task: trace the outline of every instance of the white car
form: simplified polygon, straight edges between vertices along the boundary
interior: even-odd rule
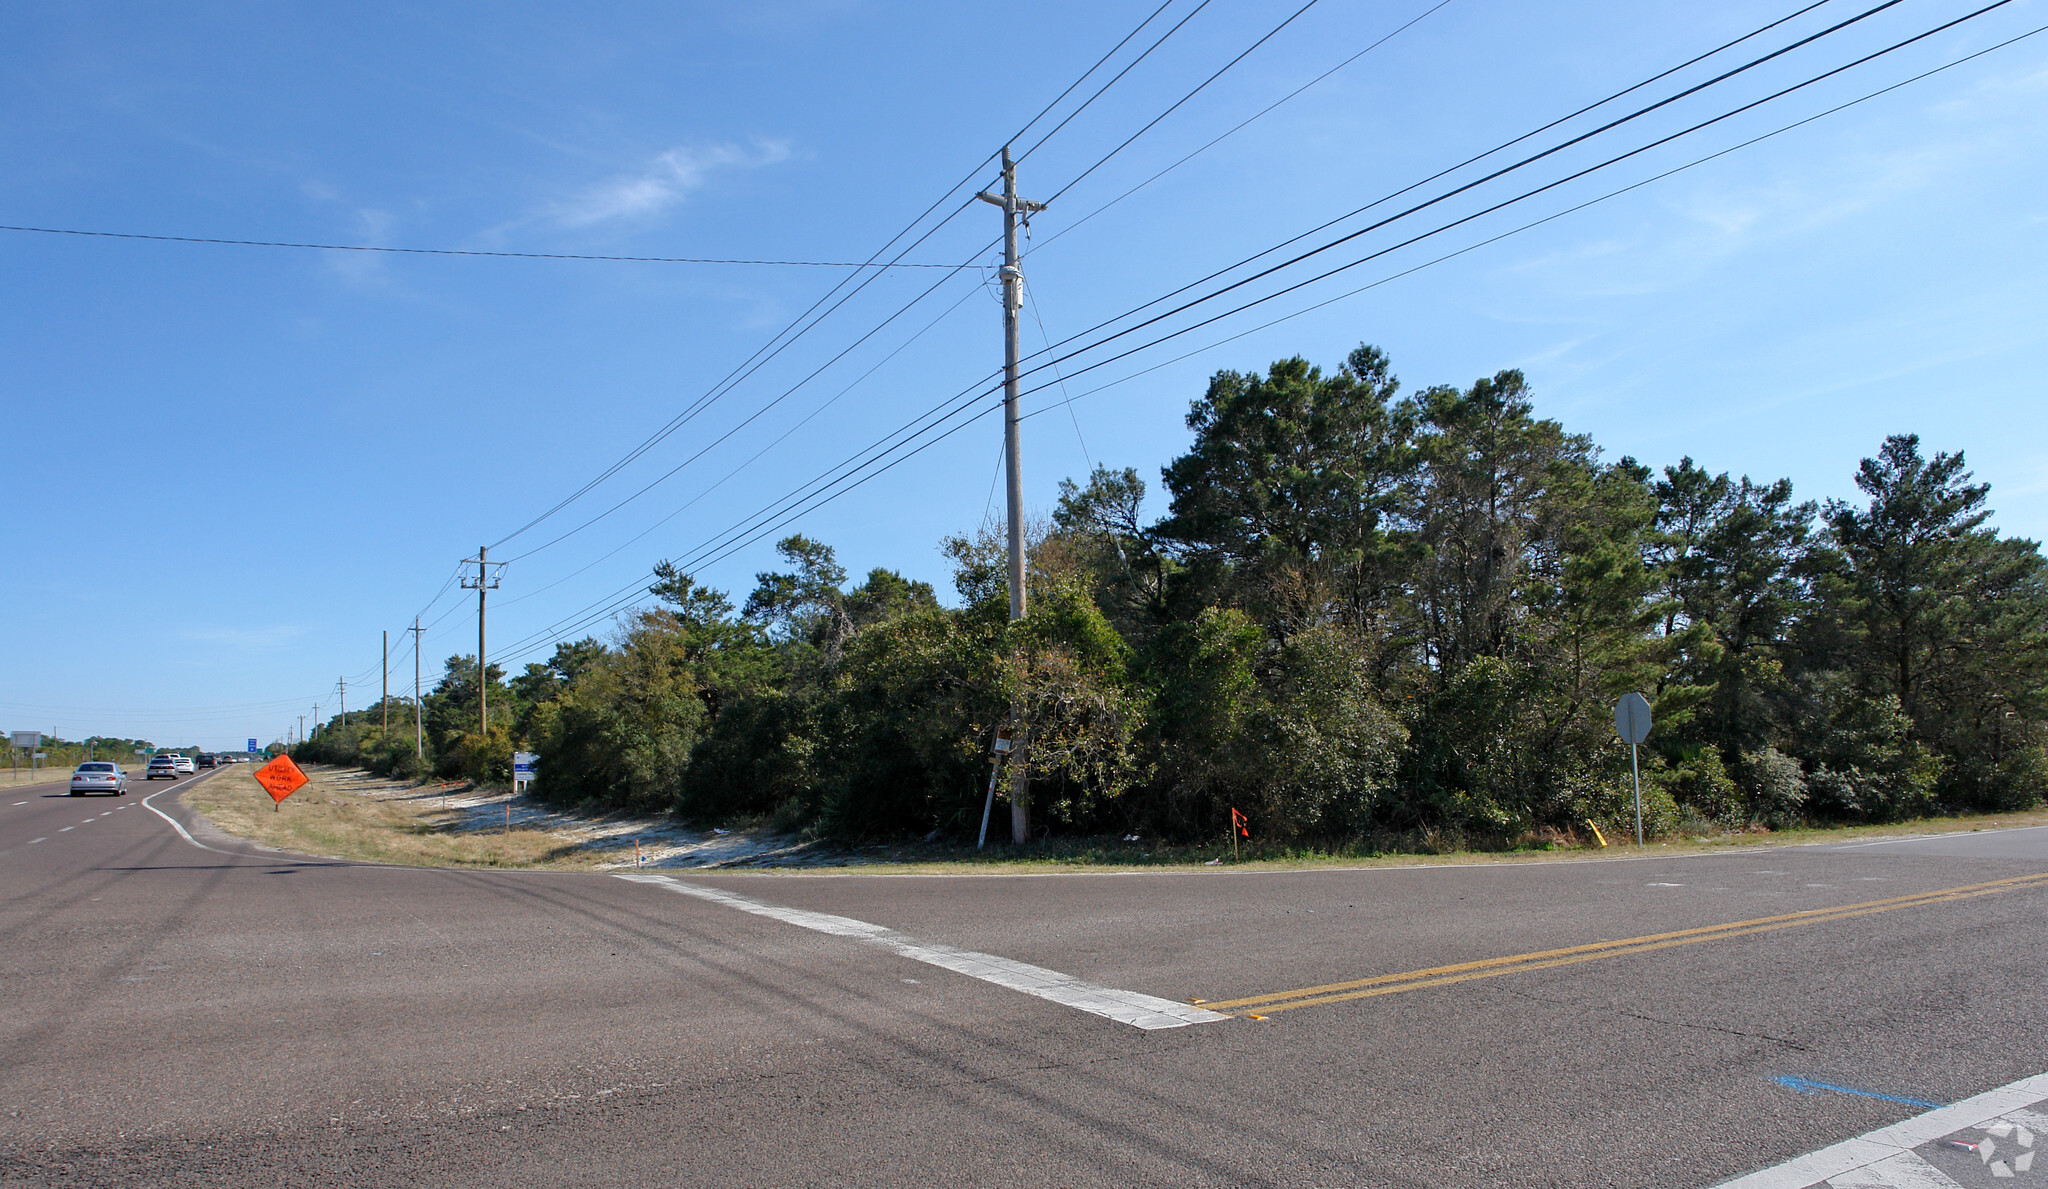
[[[121,796],[128,792],[127,774],[115,763],[104,761],[88,761],[78,765],[71,777],[69,791],[71,796],[81,796],[96,792]]]
[[[175,781],[180,776],[174,757],[167,754],[153,756],[149,761],[145,770],[145,780],[154,780],[160,777]]]
[[[194,774],[198,770],[192,758],[182,755],[173,754],[172,758],[179,774]]]

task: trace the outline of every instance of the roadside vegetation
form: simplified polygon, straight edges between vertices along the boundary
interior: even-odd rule
[[[503,868],[563,867],[588,869],[602,860],[604,854],[544,830],[517,828],[507,831],[469,828],[462,811],[442,808],[430,789],[413,796],[392,799],[369,796],[343,774],[315,766],[308,773],[310,782],[278,805],[243,767],[222,772],[184,790],[182,800],[224,832],[290,853],[412,866]]]
[[[1218,372],[1187,417],[1193,445],[1163,471],[1167,514],[1148,523],[1141,476],[1105,467],[1069,483],[1029,544],[1029,617],[1011,624],[1002,540],[990,527],[944,540],[958,605],[886,568],[852,581],[828,544],[793,535],[741,602],[662,562],[648,607],[623,617],[611,639],[568,642],[509,680],[492,666],[489,724],[476,721],[477,660],[454,656],[424,705],[426,757],[415,756],[410,702],[329,723],[295,755],[402,776],[504,781],[514,747],[542,755],[536,795],[554,802],[799,832],[849,845],[971,843],[980,821],[993,734],[1013,704],[1024,708],[1033,820],[1041,847],[1108,837],[1197,850],[1227,837],[1232,808],[1248,815],[1254,844],[1277,853],[1356,855],[1399,849],[1451,852],[1583,844],[1594,827],[1633,838],[1628,749],[1614,738],[1611,706],[1627,690],[1649,697],[1658,723],[1641,755],[1646,826],[1660,839],[2028,810],[2048,787],[2048,573],[2036,542],[2001,537],[1960,453],[1926,453],[1913,435],[1887,437],[1857,471],[1858,501],[1799,502],[1789,483],[1718,474],[1688,458],[1653,470],[1536,415],[1520,372],[1402,395],[1384,354],[1361,346],[1332,374],[1296,357],[1260,373]],[[1000,802],[991,841],[1008,838]]]
[[[95,736],[82,740],[67,740],[49,735],[38,748],[47,758],[32,767],[26,753],[12,751],[0,766],[0,785],[20,785],[66,780],[78,764],[90,759],[109,760],[139,776],[147,760],[136,755],[137,750],[150,750],[154,745],[142,740]],[[181,752],[187,755],[197,755],[201,749],[195,748]],[[157,750],[174,751],[179,749],[163,748]]]

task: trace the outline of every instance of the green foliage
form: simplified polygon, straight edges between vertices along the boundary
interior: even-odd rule
[[[2048,570],[2034,542],[2000,538],[1959,454],[1923,457],[1913,437],[1891,437],[1856,476],[1867,505],[1797,503],[1791,485],[1712,473],[1687,458],[1657,473],[1537,415],[1527,378],[1514,371],[1403,396],[1383,353],[1361,346],[1331,375],[1296,357],[1257,373],[1218,372],[1189,413],[1190,448],[1163,470],[1167,514],[1148,525],[1139,473],[1097,466],[1084,483],[1064,482],[1049,521],[1026,525],[1027,616],[1011,623],[1007,540],[990,525],[943,541],[961,605],[943,607],[930,586],[878,567],[853,586],[830,545],[788,536],[742,605],[662,561],[649,590],[661,604],[626,618],[611,639],[568,642],[509,681],[455,656],[422,706],[428,759],[413,754],[409,702],[395,707],[393,727],[326,723],[302,751],[395,772],[500,780],[514,746],[542,752],[540,795],[565,801],[671,810],[696,823],[745,820],[844,839],[975,834],[989,783],[992,735],[1013,713],[1038,836],[1134,832],[1181,841],[1223,839],[1233,809],[1247,813],[1260,846],[1305,849],[1398,837],[1433,845],[1519,846],[1579,833],[1589,821],[1628,837],[1636,824],[1628,747],[1617,742],[1610,713],[1623,692],[1648,696],[1658,724],[1638,756],[1648,832],[1891,820],[1931,811],[2036,805],[2048,780]],[[477,723],[478,680],[489,682],[491,723]]]
[[[1805,775],[1797,760],[1780,752],[1775,747],[1767,746],[1761,750],[1743,755],[1734,773],[1738,788],[1745,800],[1750,819],[1772,827],[1783,827],[1802,820],[1808,798]]]

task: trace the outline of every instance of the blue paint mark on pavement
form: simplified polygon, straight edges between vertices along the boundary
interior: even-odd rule
[[[1787,1075],[1778,1075],[1773,1080],[1782,1085],[1804,1093],[1815,1093],[1825,1091],[1841,1093],[1931,1109],[1943,1107],[1948,1104],[1891,1095],[1860,1089],[1819,1082]]]

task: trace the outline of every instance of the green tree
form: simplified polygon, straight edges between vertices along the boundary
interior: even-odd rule
[[[1195,445],[1163,471],[1172,500],[1169,515],[1152,532],[1189,553],[1199,572],[1235,571],[1231,587],[1253,615],[1279,636],[1331,619],[1355,630],[1387,628],[1386,612],[1398,592],[1404,552],[1388,532],[1413,464],[1409,407],[1393,402],[1398,386],[1380,349],[1361,345],[1332,377],[1298,357],[1274,363],[1265,376],[1220,371],[1186,417]]]
[[[1863,508],[1832,500],[1825,511],[1829,534],[1839,555],[1834,609],[1855,649],[1848,667],[1867,696],[1892,698],[1909,726],[1908,741],[1930,747],[1943,766],[1945,794],[1963,803],[1995,808],[2035,803],[2042,793],[2041,723],[2048,718],[2048,577],[2036,542],[2003,539],[1989,527],[1988,485],[1971,483],[1962,453],[1921,456],[1917,435],[1893,435],[1859,470],[1856,483],[1870,500]]]

